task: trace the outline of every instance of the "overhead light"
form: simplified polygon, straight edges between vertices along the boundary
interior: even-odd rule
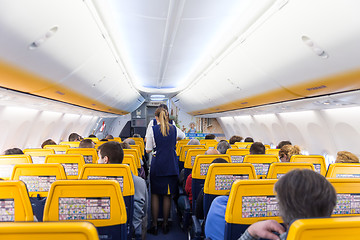
[[[150,98],[165,98],[165,95],[151,95]]]
[[[324,58],[325,59],[329,57],[329,55],[321,48],[311,39],[307,36],[301,36],[302,40],[313,52],[320,57]]]
[[[53,27],[47,31],[44,35],[40,37],[30,44],[28,48],[29,50],[33,50],[39,47],[55,34],[58,30],[58,28],[59,27],[55,26]]]

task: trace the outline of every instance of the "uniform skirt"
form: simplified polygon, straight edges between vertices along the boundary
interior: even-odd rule
[[[150,178],[151,194],[166,195],[171,195],[176,193],[177,187],[178,177],[177,175],[165,176],[157,176],[152,172],[155,172],[150,170]]]

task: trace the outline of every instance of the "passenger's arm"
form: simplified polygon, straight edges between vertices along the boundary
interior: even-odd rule
[[[146,143],[145,148],[147,153],[153,152],[151,151],[154,149],[155,145],[155,143],[153,135],[153,131],[149,131],[147,134],[148,137]]]
[[[183,132],[178,128],[174,125],[176,127],[177,133],[177,140],[182,139],[184,139],[186,137],[184,132]]]
[[[285,232],[285,230],[281,224],[274,220],[265,220],[267,221],[263,221],[255,223],[248,227],[247,231],[237,240],[249,240],[263,238],[273,240],[280,240],[279,236],[273,233],[276,232],[280,234],[281,234]]]

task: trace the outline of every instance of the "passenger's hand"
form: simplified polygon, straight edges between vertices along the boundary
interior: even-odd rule
[[[276,221],[274,220],[265,220],[267,221],[263,221],[252,224],[247,230],[248,231],[250,235],[256,238],[264,238],[274,240],[280,240],[279,236],[278,236],[272,232],[276,232],[280,234],[284,233],[285,231],[284,227]]]

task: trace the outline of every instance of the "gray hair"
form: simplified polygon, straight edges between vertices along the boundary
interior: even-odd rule
[[[226,154],[227,149],[231,148],[230,142],[229,144],[227,141],[223,140],[219,142],[217,146],[217,150],[221,153],[219,154]]]
[[[200,145],[200,143],[198,139],[191,139],[188,143],[187,145]]]

